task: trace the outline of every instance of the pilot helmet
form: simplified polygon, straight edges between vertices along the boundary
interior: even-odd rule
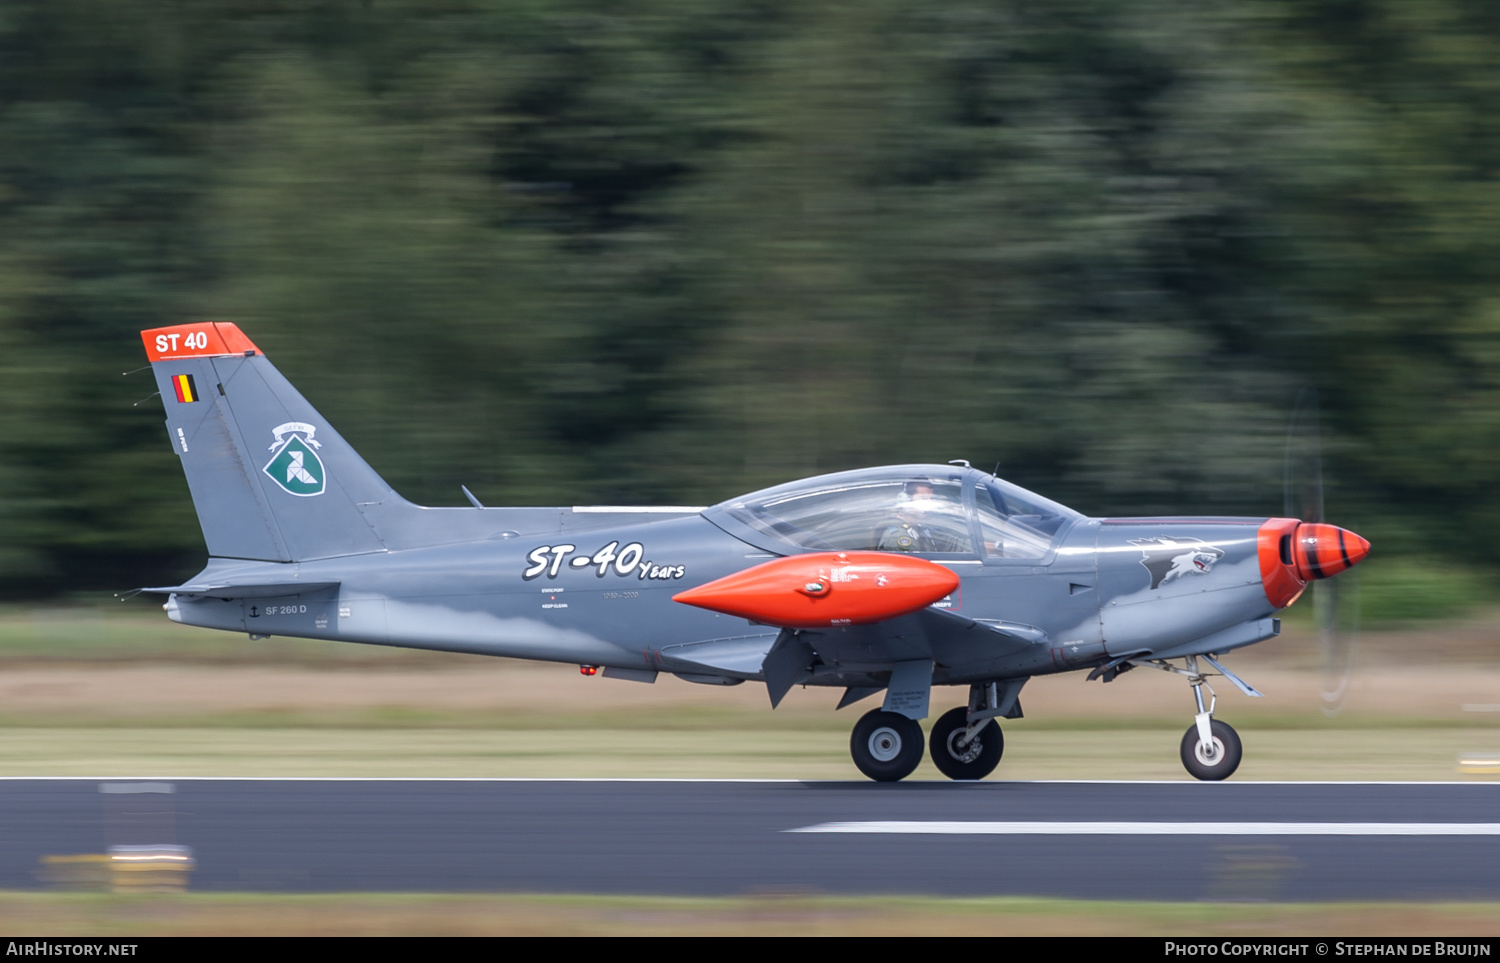
[[[929,478],[917,477],[906,481],[897,500],[897,509],[903,511],[920,511],[933,508],[940,501],[935,494],[935,485]]]

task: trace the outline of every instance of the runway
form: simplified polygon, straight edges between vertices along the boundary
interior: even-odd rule
[[[1500,783],[1024,783],[504,780],[239,780],[233,779],[0,779],[0,888],[29,889],[48,886],[45,858],[114,853],[117,860],[152,849],[192,855],[186,886],[194,891],[512,891],[682,895],[766,893],[1020,895],[1107,899],[1198,900],[1500,899]]]

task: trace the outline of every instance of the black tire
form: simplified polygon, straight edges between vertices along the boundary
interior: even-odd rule
[[[899,781],[914,771],[922,759],[923,743],[921,727],[917,722],[899,714],[876,709],[863,716],[855,726],[851,738],[851,754],[856,765],[862,773],[873,780],[886,782]]]
[[[1188,729],[1182,741],[1180,751],[1182,762],[1189,773],[1199,780],[1216,781],[1225,779],[1235,772],[1242,759],[1242,743],[1236,731],[1228,724],[1215,719],[1210,722],[1215,751],[1211,758],[1199,752],[1199,737],[1196,724]]]
[[[1001,727],[992,719],[985,724],[970,742],[963,746],[956,745],[967,725],[967,708],[961,707],[950,710],[938,719],[930,731],[929,749],[933,763],[946,776],[955,780],[974,780],[981,779],[993,772],[1002,757],[1004,745]]]

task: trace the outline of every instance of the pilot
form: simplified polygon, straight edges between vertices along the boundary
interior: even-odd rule
[[[877,544],[877,550],[897,552],[931,552],[940,550],[937,539],[927,522],[927,514],[938,507],[931,482],[925,479],[914,479],[906,483],[896,505],[897,519],[883,530]]]

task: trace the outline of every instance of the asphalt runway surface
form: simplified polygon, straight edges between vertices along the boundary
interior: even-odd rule
[[[1204,900],[1500,900],[1500,783],[1355,783],[921,782],[430,780],[0,779],[0,889],[36,889],[48,885],[44,857],[191,853],[188,888],[197,891],[490,891],[666,895],[843,894],[1025,895],[1101,899]]]

